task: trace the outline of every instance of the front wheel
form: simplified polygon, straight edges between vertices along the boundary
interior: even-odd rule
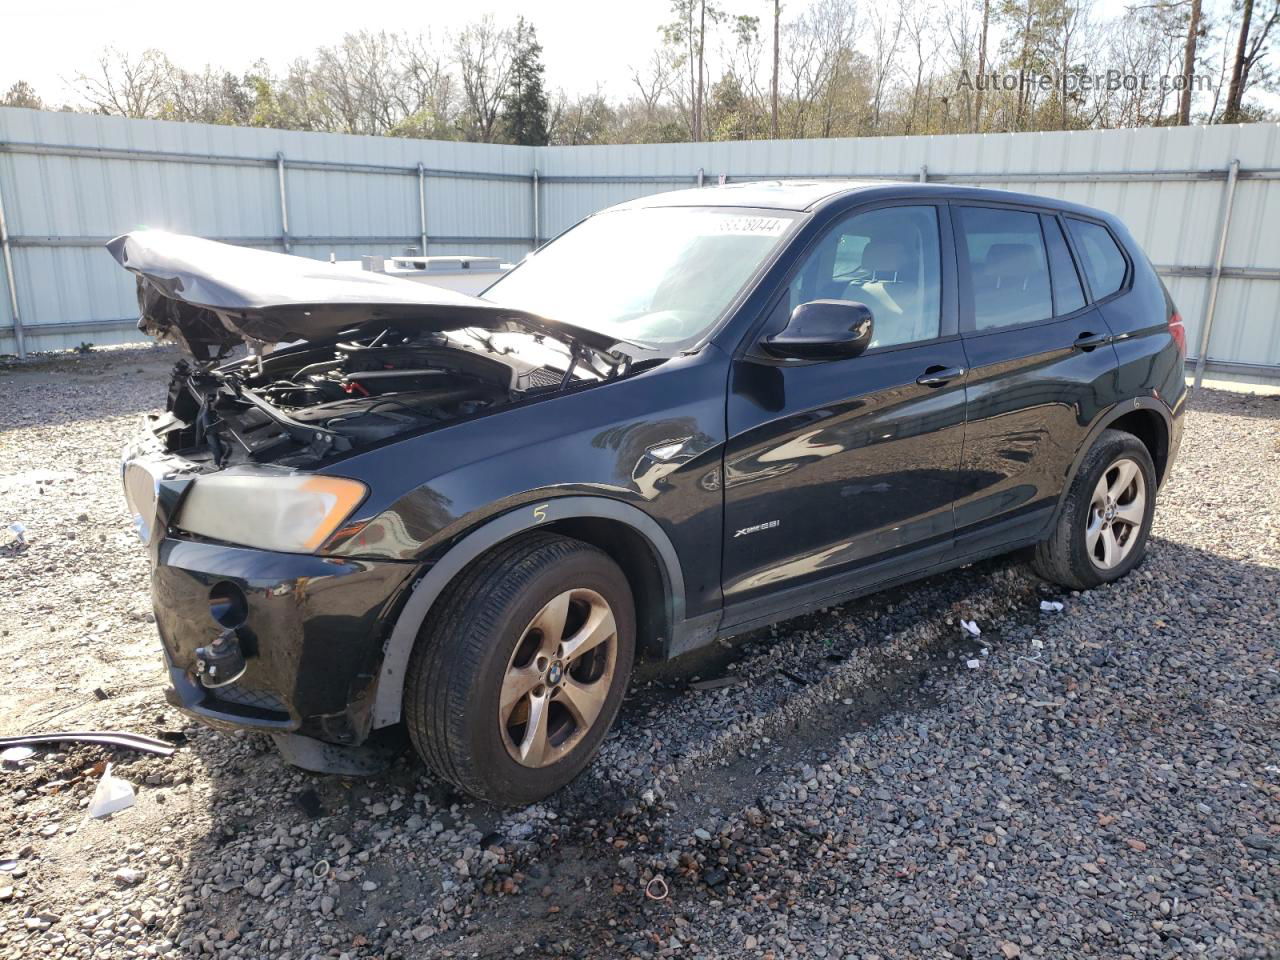
[[[405,718],[415,749],[432,770],[472,796],[500,804],[524,804],[540,800],[569,782],[587,765],[611,726],[626,690],[634,654],[635,626],[632,594],[624,574],[606,554],[585,542],[539,533],[501,546],[466,570],[425,623],[411,658],[405,689]]]
[[[1117,430],[1105,430],[1086,456],[1069,490],[1052,535],[1036,547],[1032,566],[1041,577],[1071,589],[1081,590],[1117,580],[1142,562],[1154,514],[1156,486],[1155,469],[1146,446],[1133,435]]]

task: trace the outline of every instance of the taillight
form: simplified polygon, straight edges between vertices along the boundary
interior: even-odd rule
[[[1185,359],[1187,352],[1185,327],[1182,319],[1179,313],[1175,310],[1170,316],[1168,323],[1169,331],[1176,343],[1181,357]]]

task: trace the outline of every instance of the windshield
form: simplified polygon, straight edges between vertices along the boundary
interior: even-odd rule
[[[788,212],[703,208],[639,208],[607,212],[589,218],[556,239],[481,294],[483,299],[661,350],[696,341],[709,332],[742,287],[777,246],[797,215]]]

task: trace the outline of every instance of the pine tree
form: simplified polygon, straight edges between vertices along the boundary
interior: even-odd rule
[[[518,21],[513,38],[513,61],[508,92],[504,106],[504,119],[509,142],[522,145],[546,145],[548,141],[548,103],[543,81],[544,67],[541,60],[542,47],[537,41],[535,28],[521,17]]]

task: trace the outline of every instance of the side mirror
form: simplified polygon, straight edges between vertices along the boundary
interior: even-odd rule
[[[771,355],[782,358],[812,360],[829,360],[853,358],[865,351],[873,338],[873,315],[864,303],[841,300],[815,300],[798,305],[793,311],[784,329],[764,340],[761,346]]]

